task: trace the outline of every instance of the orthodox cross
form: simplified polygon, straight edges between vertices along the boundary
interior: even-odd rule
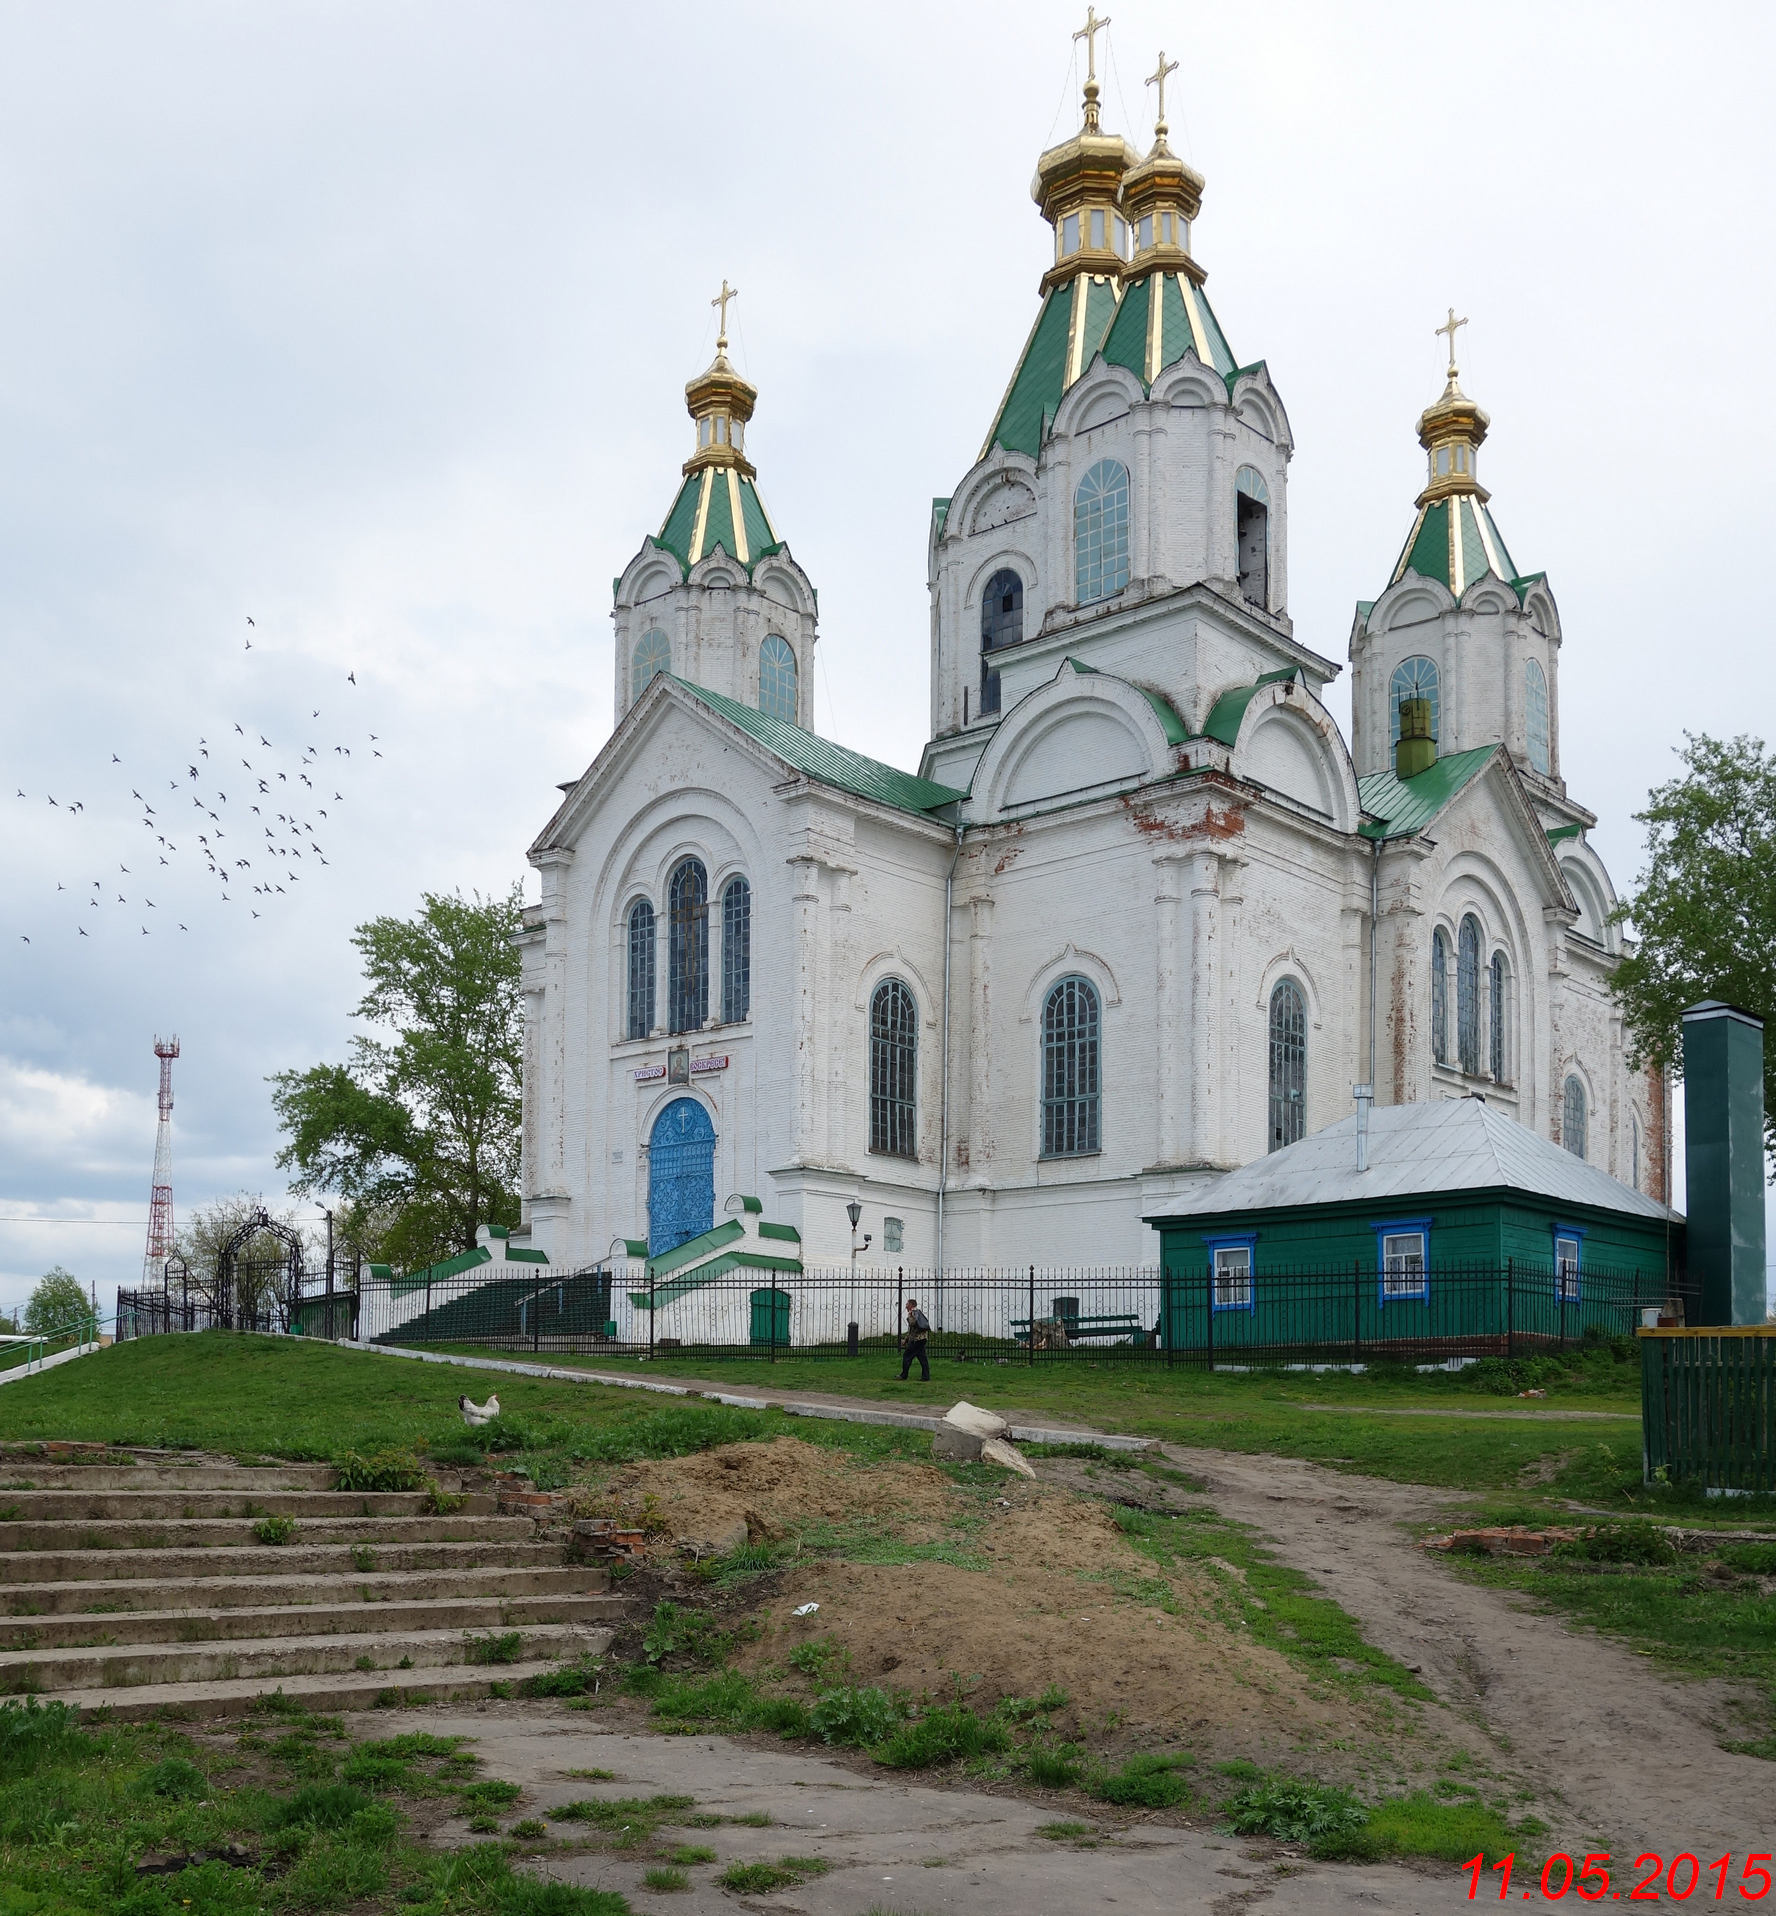
[[[1457,368],[1455,358],[1455,342],[1457,330],[1468,323],[1466,317],[1458,319],[1450,306],[1446,323],[1433,331],[1440,336],[1447,335],[1449,348],[1448,378],[1452,382],[1457,378]]]
[[[1159,53],[1156,73],[1146,78],[1146,84],[1157,86],[1158,96],[1156,123],[1156,131],[1162,135],[1166,129],[1165,104],[1165,84],[1167,76],[1178,70],[1178,61],[1167,63],[1162,49]]]
[[[1095,13],[1095,7],[1088,5],[1087,20],[1084,26],[1071,37],[1076,41],[1082,39],[1086,40],[1088,49],[1088,82],[1095,82],[1095,37],[1098,31],[1106,29],[1110,24],[1109,17],[1099,19]]]
[[[720,311],[718,339],[718,350],[725,350],[728,343],[726,329],[726,311],[728,302],[737,295],[738,289],[730,288],[724,277],[720,294],[711,300],[712,307],[719,307]]]

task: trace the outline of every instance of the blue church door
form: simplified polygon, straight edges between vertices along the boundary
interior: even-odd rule
[[[679,1098],[664,1108],[651,1129],[649,1151],[649,1250],[656,1257],[714,1227],[714,1130],[706,1110],[693,1098]]]

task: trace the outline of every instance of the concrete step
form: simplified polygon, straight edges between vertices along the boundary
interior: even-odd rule
[[[384,1493],[299,1489],[244,1490],[171,1488],[86,1491],[71,1488],[0,1490],[0,1540],[9,1534],[11,1524],[50,1522],[139,1522],[156,1519],[255,1519],[266,1514],[287,1514],[302,1520],[332,1516],[428,1516],[425,1493]],[[496,1515],[496,1502],[492,1496],[477,1494],[465,1498],[453,1515]]]
[[[264,1467],[205,1464],[117,1465],[61,1465],[0,1456],[0,1492],[11,1489],[86,1490],[183,1488],[221,1490],[332,1490],[338,1473],[332,1464],[283,1465]],[[442,1487],[454,1488],[457,1472],[435,1472]]]
[[[327,1575],[260,1575],[160,1577],[138,1581],[59,1581],[0,1587],[0,1645],[14,1640],[6,1632],[34,1627],[40,1619],[80,1615],[104,1622],[134,1614],[186,1610],[214,1612],[235,1607],[326,1607],[355,1602],[401,1603],[494,1596],[530,1597],[606,1592],[610,1583],[603,1568],[561,1564],[559,1550],[550,1550],[540,1562],[522,1565],[500,1561],[486,1566]]]
[[[256,1519],[234,1518],[166,1518],[135,1523],[112,1519],[88,1521],[0,1521],[0,1581],[14,1581],[6,1566],[7,1555],[86,1550],[229,1549],[265,1547],[254,1533]],[[331,1516],[297,1519],[296,1538],[311,1546],[354,1543],[485,1542],[520,1541],[535,1535],[531,1518],[468,1513],[449,1516]]]
[[[624,1601],[597,1589],[525,1593],[500,1590],[473,1595],[318,1603],[71,1613],[52,1617],[0,1621],[0,1685],[4,1682],[8,1653],[37,1650],[94,1648],[146,1644],[206,1644],[229,1640],[338,1634],[381,1634],[446,1629],[501,1632],[519,1626],[604,1623],[624,1614]]]
[[[347,1542],[323,1542],[310,1532],[283,1546],[236,1546],[224,1550],[195,1548],[97,1548],[0,1554],[0,1586],[20,1587],[65,1582],[125,1583],[218,1576],[239,1577],[306,1575],[348,1578],[353,1573],[509,1566],[560,1565],[563,1554],[560,1544],[493,1540],[365,1542],[366,1563],[355,1563]],[[527,1520],[514,1520],[528,1533],[532,1532]]]
[[[49,1648],[11,1653],[0,1659],[0,1689],[10,1694],[60,1692],[75,1688],[105,1690],[155,1684],[253,1680],[269,1684],[281,1677],[392,1669],[405,1656],[415,1668],[474,1664],[473,1637],[498,1634],[451,1628],[250,1638],[212,1643],[150,1644]],[[572,1659],[596,1636],[607,1644],[610,1631],[583,1630],[569,1623],[511,1626],[523,1639],[521,1656],[526,1661]]]
[[[269,1682],[239,1679],[187,1684],[157,1683],[124,1690],[90,1689],[57,1692],[57,1699],[87,1710],[106,1710],[112,1720],[128,1721],[152,1717],[189,1721],[248,1714],[265,1696],[279,1693],[310,1711],[329,1713],[485,1697],[495,1689],[515,1691],[526,1680],[557,1668],[551,1661],[528,1661],[510,1666],[422,1668],[364,1673],[352,1672],[291,1676]],[[609,1633],[593,1632],[584,1639],[584,1648],[594,1655],[606,1646],[597,1639]]]

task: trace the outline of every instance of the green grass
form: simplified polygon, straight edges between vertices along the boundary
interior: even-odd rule
[[[826,1873],[832,1866],[821,1859],[789,1856],[775,1861],[733,1864],[718,1878],[723,1888],[742,1894],[768,1894],[781,1889],[798,1887],[809,1878]]]

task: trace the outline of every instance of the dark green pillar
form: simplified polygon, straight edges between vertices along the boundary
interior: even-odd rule
[[[1699,1294],[1695,1321],[1705,1325],[1756,1325],[1765,1319],[1765,1266],[1763,1021],[1757,1016],[1717,1001],[1703,1001],[1683,1013],[1686,1155],[1687,1264]]]

